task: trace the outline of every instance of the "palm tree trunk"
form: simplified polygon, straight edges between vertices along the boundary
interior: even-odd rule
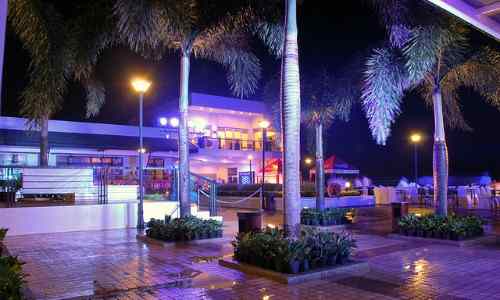
[[[323,140],[322,136],[323,128],[321,123],[316,125],[316,131],[315,135],[316,143],[316,178],[315,182],[316,186],[316,209],[320,210],[324,210],[325,206],[324,191],[324,180],[325,182],[324,173],[323,147]]]
[[[180,114],[179,131],[179,182],[180,216],[182,217],[191,215],[190,191],[189,176],[190,178],[189,165],[189,148],[188,115],[189,87],[190,58],[188,53],[183,52],[181,56],[180,67],[180,87],[179,110]]]
[[[297,37],[298,33],[296,17],[297,4],[296,0],[286,0],[286,36],[284,48],[284,57],[282,83],[283,99],[283,110],[282,114],[283,122],[283,143],[284,147],[283,151],[284,175],[283,187],[284,215],[284,228],[293,234],[294,232],[293,228],[300,223],[300,210],[301,206],[300,187],[300,84],[299,61],[298,46]]]
[[[443,115],[442,108],[442,100],[440,87],[438,83],[434,89],[433,98],[434,115],[435,127],[433,161],[433,172],[434,194],[434,203],[438,205],[437,210],[437,214],[443,216],[447,216],[448,211],[447,207],[448,173],[448,155],[445,136]]]
[[[8,1],[1,1],[0,6],[0,117],[2,114],[2,109],[1,90],[2,86],[4,58],[5,46],[5,40],[6,36],[5,35],[7,24],[7,23]]]
[[[48,116],[44,116],[41,121],[40,126],[40,139],[39,166],[42,167],[47,167],[48,165],[49,146],[48,145]]]

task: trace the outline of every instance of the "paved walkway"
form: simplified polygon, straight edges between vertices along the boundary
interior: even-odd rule
[[[28,279],[30,289],[40,299],[224,299],[374,299],[500,299],[500,245],[494,244],[463,249],[447,246],[408,243],[373,235],[356,235],[359,242],[358,257],[369,260],[371,272],[362,277],[332,278],[288,286],[265,279],[246,275],[218,265],[216,259],[224,255],[230,255],[232,249],[228,238],[219,242],[208,241],[197,244],[178,244],[164,248],[136,241],[136,230],[111,230],[8,237],[6,243],[9,250],[26,262],[25,269],[30,275]]]

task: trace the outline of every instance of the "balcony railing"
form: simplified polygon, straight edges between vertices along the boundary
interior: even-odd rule
[[[197,137],[196,140],[196,144],[200,149],[223,150],[248,151],[262,151],[262,141],[245,140],[237,139],[210,138],[207,137]],[[281,151],[274,141],[266,141],[265,146],[265,151]]]

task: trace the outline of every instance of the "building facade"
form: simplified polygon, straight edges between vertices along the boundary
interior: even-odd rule
[[[189,106],[190,152],[190,164],[191,172],[224,183],[243,183],[260,182],[262,178],[262,151],[264,146],[266,163],[281,158],[281,153],[278,143],[278,133],[271,127],[266,130],[267,142],[263,143],[263,129],[258,126],[262,121],[270,118],[266,108],[262,102],[192,93]],[[49,166],[66,168],[79,167],[107,167],[110,185],[133,184],[137,181],[138,153],[138,126],[132,126],[97,123],[50,120],[49,125]],[[169,189],[172,182],[170,170],[176,167],[178,160],[177,143],[178,133],[176,112],[162,118],[156,127],[144,127],[143,132],[146,154],[146,189],[162,193]],[[4,168],[37,167],[39,154],[39,132],[26,129],[26,120],[22,118],[0,117],[0,166]],[[276,172],[267,172],[264,178],[265,182],[278,182],[280,177]]]

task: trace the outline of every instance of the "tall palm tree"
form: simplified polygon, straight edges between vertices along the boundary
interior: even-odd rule
[[[156,1],[138,0],[117,0],[114,8],[118,21],[118,29],[120,34],[129,44],[133,50],[146,54],[153,53],[160,57],[164,49],[171,49],[179,52],[180,66],[179,110],[180,114],[179,135],[179,146],[180,216],[190,215],[189,183],[188,120],[189,81],[190,63],[192,58],[206,59],[220,64],[225,67],[229,84],[232,92],[239,97],[243,97],[254,92],[259,79],[261,70],[258,58],[252,53],[249,38],[251,33],[256,34],[277,52],[281,49],[279,33],[279,28],[257,17],[253,8],[249,5],[239,6],[228,3],[227,12],[221,13],[221,8],[216,6],[215,1],[201,0],[187,0],[183,1],[173,0]],[[259,4],[254,6],[259,9],[269,11]]]
[[[283,152],[283,178],[284,228],[290,232],[294,232],[294,227],[300,223],[301,196],[300,195],[300,123],[301,111],[299,57],[298,47],[297,6],[297,0],[285,0],[286,5],[285,12],[285,38],[282,67],[281,99]]]
[[[355,84],[347,78],[337,78],[323,69],[318,75],[314,76],[304,84],[303,99],[302,121],[306,126],[315,132],[310,134],[315,136],[315,160],[316,174],[315,178],[316,192],[316,208],[322,211],[325,207],[324,189],[325,183],[323,152],[323,130],[329,128],[335,120],[348,121],[353,103],[357,98]]]
[[[400,112],[400,105],[405,93],[419,87],[427,103],[433,107],[435,124],[433,171],[435,193],[434,202],[439,205],[438,210],[439,215],[447,215],[448,157],[445,134],[445,119],[450,128],[469,129],[462,115],[457,90],[462,87],[469,87],[475,90],[489,103],[500,109],[500,53],[487,47],[474,51],[470,51],[466,27],[451,17],[443,15],[423,3],[407,0],[399,1],[387,0],[375,2],[389,33],[390,38],[385,47],[376,49],[367,61],[363,102],[374,138],[383,145],[390,134],[391,126]]]
[[[40,132],[40,149],[39,166],[48,166],[48,155],[49,151],[48,136],[48,120],[62,105],[69,81],[78,81],[85,87],[87,94],[87,115],[95,114],[104,101],[104,89],[102,85],[93,75],[93,70],[100,52],[111,40],[104,27],[105,19],[98,20],[93,18],[93,26],[89,25],[89,18],[94,17],[103,12],[103,5],[99,5],[99,9],[91,10],[85,10],[84,14],[68,21],[57,11],[55,5],[39,0],[10,0],[8,16],[11,26],[25,48],[29,53],[31,60],[29,68],[29,82],[21,95],[21,114],[28,118],[30,128],[38,128]]]

